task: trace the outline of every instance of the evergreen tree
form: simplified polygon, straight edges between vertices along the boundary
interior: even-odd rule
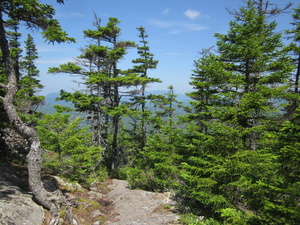
[[[237,20],[231,22],[228,34],[215,34],[219,40],[217,43],[221,60],[226,63],[225,69],[232,72],[231,78],[227,84],[229,92],[222,94],[225,98],[231,99],[231,106],[221,109],[223,120],[235,125],[243,135],[243,141],[246,147],[255,150],[259,148],[259,140],[262,135],[267,119],[266,116],[274,112],[272,99],[280,98],[283,90],[282,84],[285,84],[293,68],[291,61],[284,50],[282,51],[283,45],[281,41],[281,34],[275,32],[276,25],[275,21],[268,23],[266,20],[266,16],[257,9],[252,1],[248,1],[247,6],[241,8],[241,15],[235,16]]]
[[[174,92],[174,88],[172,85],[168,87],[169,92],[162,94],[152,94],[148,95],[149,103],[152,108],[153,113],[149,117],[149,125],[151,128],[149,132],[152,134],[158,133],[160,132],[162,127],[165,126],[169,127],[170,131],[174,127],[176,123],[175,120],[176,118],[175,111],[181,107],[182,107],[181,102],[180,102],[176,99],[177,95]]]
[[[118,63],[125,57],[127,49],[135,46],[135,43],[131,41],[120,41],[121,29],[117,26],[120,21],[116,18],[110,18],[105,27],[100,26],[101,20],[96,17],[94,24],[96,30],[85,30],[83,34],[93,42],[82,50],[82,54],[78,57],[79,61],[76,63],[70,63],[62,65],[56,68],[51,68],[49,72],[61,72],[75,74],[79,74],[83,76],[87,91],[85,92],[78,91],[74,93],[61,92],[61,99],[73,102],[78,110],[90,113],[89,117],[92,121],[93,126],[92,130],[97,133],[94,137],[100,137],[98,143],[104,145],[106,149],[105,157],[108,168],[113,169],[118,167],[124,151],[120,147],[120,139],[119,135],[120,129],[120,122],[123,117],[128,115],[131,111],[127,104],[120,99],[125,96],[132,96],[135,92],[133,88],[137,86],[152,82],[151,78],[139,76],[139,74],[130,70],[122,70],[118,68]],[[93,122],[96,117],[97,122]],[[125,92],[124,87],[127,89]],[[133,90],[130,90],[131,86]]]
[[[286,95],[286,98],[288,102],[289,102],[287,108],[286,106],[287,116],[290,120],[292,118],[295,111],[299,105],[299,87],[300,65],[300,13],[300,5],[298,5],[298,7],[294,9],[294,14],[292,15],[293,21],[291,24],[293,25],[293,29],[285,31],[288,35],[288,39],[292,40],[291,41],[290,45],[288,47],[293,57],[293,61],[296,67],[296,69],[295,73],[293,77],[291,77],[291,82],[289,91]]]
[[[177,96],[174,92],[173,86],[168,87],[169,92],[162,95],[155,95],[151,94],[148,96],[153,113],[148,118],[150,134],[148,138],[148,143],[142,151],[136,152],[132,163],[132,168],[127,171],[127,176],[132,186],[138,188],[154,191],[164,191],[173,188],[177,185],[179,171],[178,166],[181,157],[179,154],[180,149],[184,146],[184,138],[182,135],[182,131],[179,127],[178,120],[176,120],[176,109],[178,109],[180,105],[176,98]]]
[[[202,51],[202,57],[195,61],[195,68],[191,77],[191,81],[190,83],[195,91],[186,94],[192,99],[191,103],[192,109],[188,110],[187,118],[184,120],[190,121],[194,121],[195,128],[200,132],[207,133],[208,129],[207,123],[213,122],[212,107],[216,107],[222,105],[222,98],[219,94],[219,91],[223,89],[229,77],[229,73],[223,69],[223,62],[219,58],[219,57],[211,53],[210,49]]]
[[[276,32],[276,22],[268,22],[265,13],[257,6],[255,1],[250,0],[235,14],[235,20],[230,22],[230,28],[227,34],[216,34],[218,55],[206,54],[198,61],[191,82],[195,90],[190,95],[193,99],[194,112],[189,115],[191,122],[195,122],[190,128],[186,152],[183,156],[184,161],[181,165],[182,171],[181,175],[184,181],[182,188],[182,195],[186,197],[194,207],[202,209],[201,215],[208,215],[212,213],[217,218],[232,221],[246,221],[253,224],[264,221],[265,218],[255,215],[253,211],[262,212],[265,205],[260,199],[269,197],[263,195],[255,196],[259,191],[259,187],[254,185],[263,180],[267,183],[276,177],[276,170],[278,163],[274,160],[276,156],[268,147],[274,142],[274,123],[277,114],[275,100],[281,100],[287,88],[285,85],[293,69],[292,61],[285,50],[281,40],[281,34]]]
[[[299,191],[299,184],[300,173],[299,160],[300,159],[299,142],[300,120],[299,107],[295,112],[295,113],[291,121],[285,121],[282,125],[280,132],[278,134],[278,138],[274,148],[277,156],[277,161],[280,165],[277,173],[280,179],[271,182],[267,184],[266,183],[262,184],[263,190],[270,193],[270,197],[264,199],[268,202],[265,205],[264,212],[270,221],[280,224],[296,224],[300,222],[300,216],[299,200],[300,196]]]
[[[14,62],[14,69],[16,73],[17,77],[18,82],[21,76],[20,67],[21,52],[22,53],[21,45],[19,40],[22,34],[20,33],[19,32],[19,21],[10,19],[9,19],[5,21],[5,26],[7,30],[6,34],[9,40],[9,44],[12,58]]]
[[[148,70],[153,69],[157,68],[158,60],[154,60],[153,56],[155,56],[150,52],[150,48],[148,45],[148,40],[147,42],[148,35],[144,27],[138,27],[137,30],[139,31],[140,43],[137,47],[140,58],[138,58],[131,61],[135,64],[133,71],[140,74],[140,77],[147,78],[148,78]],[[141,84],[141,95],[137,97],[136,98],[141,106],[141,136],[142,134],[141,143],[141,149],[142,149],[146,146],[147,140],[147,131],[146,120],[148,116],[149,112],[150,111],[146,111],[146,104],[147,100],[146,95],[146,88],[148,83],[153,82],[162,82],[158,79],[148,79],[150,80],[145,80],[146,82]]]
[[[39,75],[39,71],[35,65],[35,61],[38,57],[37,49],[36,49],[33,38],[29,33],[25,42],[25,46],[26,54],[23,58],[22,62],[20,63],[22,70],[22,74],[19,81],[20,89],[17,94],[17,98],[18,104],[20,109],[23,114],[36,114],[36,110],[43,100],[45,96],[38,96],[37,93],[44,87],[37,78]]]
[[[44,115],[42,120],[39,121],[38,129],[41,139],[41,147],[46,150],[45,155],[45,159],[46,161],[45,166],[51,169],[56,174],[64,176],[74,181],[79,182],[84,184],[88,184],[99,177],[96,172],[100,172],[100,163],[102,156],[102,149],[96,146],[91,145],[91,136],[89,131],[88,133],[88,127],[81,127],[81,118],[78,117],[71,121],[70,114],[63,114],[56,112],[56,113]]]

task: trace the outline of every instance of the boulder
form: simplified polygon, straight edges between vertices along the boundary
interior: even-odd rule
[[[32,198],[34,198],[30,192],[23,191],[19,186],[22,182],[18,177],[11,167],[0,167],[0,224],[5,224],[28,225],[42,225],[43,221],[43,208],[35,203]]]

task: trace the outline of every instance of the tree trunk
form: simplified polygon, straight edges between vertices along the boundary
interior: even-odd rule
[[[300,68],[300,53],[298,54],[297,69],[295,77],[295,93],[298,93],[299,85]]]
[[[38,133],[33,127],[30,127],[23,122],[18,115],[14,102],[15,96],[18,90],[17,83],[17,79],[10,53],[7,40],[5,34],[4,23],[3,25],[2,15],[0,15],[0,43],[2,54],[2,59],[5,64],[5,66],[8,83],[4,84],[0,83],[0,87],[5,88],[5,96],[1,97],[2,101],[3,107],[8,117],[9,121],[17,132],[25,139],[28,141],[29,147],[29,152],[27,156],[28,166],[29,185],[32,192],[37,201],[43,205],[46,209],[50,210],[55,219],[53,219],[51,224],[57,224],[58,222],[57,218],[59,218],[60,206],[61,204],[66,202],[64,197],[59,190],[52,192],[48,192],[44,187],[41,178],[41,170],[42,162],[40,144]]]
[[[112,150],[112,158],[111,169],[113,170],[118,168],[118,165],[120,160],[120,156],[118,146],[118,140],[119,126],[120,116],[117,114],[113,116],[113,131]],[[114,87],[114,106],[117,107],[119,106],[119,94],[118,87],[116,84]]]
[[[143,151],[145,147],[147,142],[147,131],[146,124],[145,107],[145,91],[146,85],[143,85],[142,88],[142,119],[141,123],[142,127],[142,139],[141,148]]]

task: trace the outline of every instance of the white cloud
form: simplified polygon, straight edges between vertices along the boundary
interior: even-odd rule
[[[162,28],[167,28],[171,29],[167,32],[170,34],[176,34],[181,33],[185,31],[196,31],[208,29],[209,28],[205,26],[197,23],[187,23],[180,21],[166,21],[155,19],[154,19],[150,21],[150,24]]]
[[[170,9],[168,8],[167,8],[163,10],[162,14],[167,15],[170,13]]]
[[[200,12],[195,10],[189,9],[184,12],[185,16],[186,16],[190,19],[193,20],[200,16]]]

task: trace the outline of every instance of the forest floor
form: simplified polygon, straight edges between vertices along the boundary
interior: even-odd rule
[[[45,181],[44,184],[52,189],[54,182],[60,188],[67,198],[74,205],[73,212],[80,225],[97,225],[101,224],[106,225],[154,225],[179,224],[179,214],[176,213],[175,207],[175,203],[171,198],[169,192],[163,193],[157,193],[141,190],[130,189],[127,181],[114,179],[106,179],[105,181],[95,183],[87,189],[83,188],[78,185],[70,184],[61,180],[60,178],[46,175],[48,176],[42,176]],[[19,166],[15,165],[10,168],[16,171],[21,181],[18,186],[23,190],[29,191],[27,179],[27,168],[24,166]],[[44,225],[48,224],[50,219],[50,213],[45,210],[44,213]]]

